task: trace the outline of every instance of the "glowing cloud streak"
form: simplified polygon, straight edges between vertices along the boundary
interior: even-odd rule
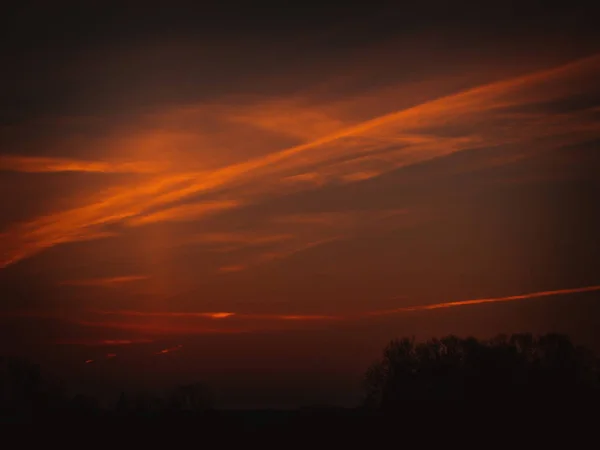
[[[390,310],[370,312],[368,315],[386,315],[407,312],[432,310],[455,307],[505,302],[524,300],[542,297],[554,296],[581,293],[585,292],[600,291],[600,285],[594,286],[558,290],[544,291],[518,295],[503,297],[475,299],[442,303],[404,307]]]
[[[309,132],[311,136],[323,132],[327,134],[285,149],[212,170],[190,171],[185,163],[171,172],[120,186],[82,206],[56,213],[16,225],[0,236],[0,267],[4,267],[58,244],[107,237],[105,226],[119,222],[134,226],[166,221],[185,220],[201,217],[206,213],[238,207],[266,196],[278,195],[282,185],[292,180],[306,180],[358,182],[395,169],[466,150],[560,135],[572,143],[600,135],[600,126],[590,112],[560,117],[533,116],[508,133],[499,120],[507,108],[552,101],[573,91],[578,76],[599,72],[600,55],[595,55],[562,66],[480,86],[339,128],[340,120],[323,129]],[[93,171],[110,170],[110,163],[93,163],[89,166],[70,161],[24,160],[20,162],[4,158],[6,166],[21,166],[32,171],[78,168]],[[452,124],[481,123],[476,132],[458,138],[439,136],[432,130]],[[207,203],[172,206],[194,195],[210,193],[226,187],[231,198],[211,204]],[[256,126],[265,129],[265,119],[259,119]],[[559,121],[560,126],[548,126],[550,119]],[[245,121],[251,116],[244,113]]]
[[[26,157],[18,156],[0,155],[0,171],[9,171],[29,173],[79,172],[102,173],[135,173],[148,174],[162,171],[157,164],[147,162],[115,162],[87,161],[70,159],[46,157]]]
[[[131,276],[125,276],[105,278],[90,279],[74,280],[69,280],[58,283],[61,285],[74,286],[99,286],[110,287],[127,283],[145,280],[149,278],[148,276],[138,275],[133,275]]]

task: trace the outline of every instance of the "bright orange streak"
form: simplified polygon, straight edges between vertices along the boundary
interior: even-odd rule
[[[139,275],[135,275],[133,276],[127,276],[104,278],[93,279],[73,280],[69,280],[58,283],[61,285],[78,286],[112,286],[124,283],[137,281],[149,279],[147,276]]]
[[[209,313],[208,316],[216,319],[229,317],[234,315],[234,313],[224,312],[220,313]]]
[[[436,309],[491,303],[514,301],[541,297],[561,295],[586,292],[600,291],[600,285],[595,286],[538,292],[504,297],[476,299],[441,303],[426,305],[411,306],[389,310],[367,313],[370,315],[383,315],[396,313]]]
[[[182,348],[184,346],[180,344],[175,347],[167,348],[156,352],[156,354],[164,354],[173,352],[178,350]]]
[[[86,364],[93,363],[94,361],[93,359],[89,359],[85,361]]]
[[[118,222],[141,213],[148,207],[155,204],[157,194],[190,180],[190,175],[179,174],[157,179],[142,185],[136,185],[134,189],[115,188],[107,197],[99,201],[76,208],[41,217],[15,227],[7,233],[0,234],[0,247],[5,253],[4,259],[0,261],[0,269],[41,251],[59,244],[70,242],[82,241],[114,236],[114,234],[98,230],[97,228],[112,223]]]
[[[216,312],[212,313],[208,312],[149,312],[125,310],[123,311],[90,311],[96,314],[143,317],[183,318],[202,318],[221,319],[234,316],[241,319],[277,320],[339,320],[343,316],[323,315],[296,315],[274,314],[251,314],[227,312]]]
[[[383,315],[407,312],[438,309],[462,306],[513,301],[543,297],[596,291],[600,291],[600,285],[586,287],[538,292],[504,297],[475,299],[424,305],[411,306],[381,311],[368,312],[361,314],[356,318],[367,316]],[[206,313],[149,313],[129,311],[116,311],[114,312],[106,312],[106,314],[145,316],[180,317],[204,317],[221,318],[235,315],[237,317],[241,319],[270,320],[296,320],[300,321],[309,320],[343,320],[351,317],[349,316],[335,315],[298,315],[264,314]]]
[[[105,314],[132,316],[156,316],[189,318],[190,317],[211,317],[215,318],[235,316],[235,318],[261,321],[266,320],[297,321],[331,321],[360,320],[375,316],[417,311],[423,311],[462,306],[523,300],[542,297],[563,295],[596,291],[600,291],[600,285],[585,287],[537,292],[504,297],[476,299],[425,305],[419,305],[381,311],[368,312],[346,315],[323,315],[309,314],[305,315],[222,313],[161,313],[153,312],[149,313],[132,311],[121,311],[105,312]],[[86,326],[121,329],[171,335],[226,333],[240,333],[260,330],[260,328],[249,328],[225,329],[174,325],[164,326],[155,324],[108,322],[92,322],[78,321],[77,323]],[[164,349],[158,353],[166,353],[174,349]]]

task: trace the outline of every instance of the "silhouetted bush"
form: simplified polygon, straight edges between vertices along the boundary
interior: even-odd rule
[[[368,368],[364,381],[366,407],[386,411],[402,408],[404,402],[412,400],[459,400],[496,401],[529,400],[533,401],[586,400],[599,397],[598,359],[589,351],[582,347],[573,345],[569,338],[563,335],[551,334],[535,337],[530,334],[515,334],[511,336],[501,335],[489,340],[478,340],[471,337],[462,339],[455,336],[449,336],[420,343],[415,342],[414,338],[404,338],[390,342],[384,350],[382,359]]]

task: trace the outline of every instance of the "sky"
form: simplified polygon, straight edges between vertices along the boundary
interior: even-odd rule
[[[600,41],[592,8],[576,2],[550,7],[534,1],[491,3],[429,1],[405,7],[375,2],[360,6],[292,6],[172,3],[165,9],[134,2],[20,2],[8,8],[2,19],[0,100],[0,351],[26,355],[68,378],[76,387],[94,389],[149,388],[202,380],[217,391],[222,405],[232,407],[288,407],[309,404],[352,404],[361,375],[390,339],[406,335],[421,338],[451,334],[483,337],[522,331],[568,333],[578,342],[600,350],[600,212],[598,206],[600,187]]]

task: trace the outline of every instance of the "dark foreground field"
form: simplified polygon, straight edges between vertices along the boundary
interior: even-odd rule
[[[575,345],[565,336],[552,334],[536,337],[528,334],[497,337],[486,341],[450,336],[421,343],[408,338],[392,341],[384,350],[381,358],[366,370],[362,386],[364,401],[352,408],[322,406],[301,408],[294,410],[225,410],[216,404],[209,388],[200,383],[176,387],[166,396],[160,397],[149,394],[122,393],[115,403],[101,407],[95,398],[82,395],[65,395],[64,386],[43,376],[39,367],[17,358],[2,358],[0,419],[3,423],[56,424],[99,424],[111,426],[107,430],[119,430],[124,423],[152,425],[150,430],[183,425],[196,432],[225,439],[252,433],[286,432],[287,436],[331,435],[342,437],[358,432],[387,433],[397,429],[410,436],[424,429],[427,437],[441,437],[440,430],[449,428],[453,433],[491,429],[504,436],[516,433],[538,433],[550,438],[553,433],[576,429],[578,434],[595,429],[600,409],[600,368],[598,357],[587,349]]]

